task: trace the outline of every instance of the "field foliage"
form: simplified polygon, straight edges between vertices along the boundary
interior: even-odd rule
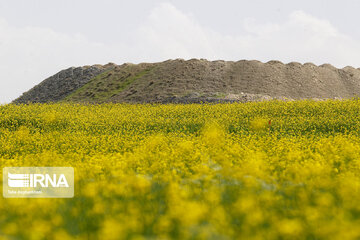
[[[0,168],[22,166],[72,166],[75,170],[75,197],[71,199],[12,199],[0,198],[0,238],[9,239],[224,239],[360,239],[360,100],[330,101],[304,101],[284,102],[276,101],[240,104],[141,105],[115,104],[90,105],[60,104],[0,105]]]

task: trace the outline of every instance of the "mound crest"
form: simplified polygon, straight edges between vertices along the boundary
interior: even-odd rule
[[[112,63],[105,65],[96,65],[66,69],[45,80],[15,100],[14,103],[39,103],[64,101],[94,103],[113,102],[148,103],[158,102],[163,103],[180,103],[250,101],[256,101],[274,99],[298,99],[311,98],[316,99],[357,97],[360,92],[360,69],[349,67],[338,69],[329,64],[318,66],[310,63],[303,64],[296,62],[285,64],[279,61],[270,61],[266,63],[243,60],[235,62],[231,61],[208,61],[204,59],[193,59],[189,60],[177,59],[156,63],[127,64],[117,65]]]

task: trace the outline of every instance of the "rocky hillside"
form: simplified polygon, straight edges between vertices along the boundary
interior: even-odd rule
[[[67,101],[96,103],[109,102],[130,102],[134,103],[153,102],[167,103],[171,102],[178,103],[203,102],[234,101],[251,101],[271,99],[293,99],[314,98],[318,99],[331,98],[347,98],[360,96],[360,69],[349,67],[338,69],[328,64],[317,66],[311,63],[302,64],[294,62],[287,64],[277,61],[264,62],[243,60],[235,62],[229,61],[212,61],[193,59],[187,61],[180,59],[157,63],[126,64],[120,65],[110,64],[71,68],[64,70],[45,80],[14,101],[14,103],[47,102]]]
[[[93,66],[73,67],[63,70],[56,74],[46,79],[39,84],[28,91],[24,93],[18,98],[13,102],[20,103],[37,102],[41,103],[50,102],[56,102],[62,100],[72,92],[77,89],[80,88],[86,84],[93,78],[105,71],[109,66],[95,65]]]

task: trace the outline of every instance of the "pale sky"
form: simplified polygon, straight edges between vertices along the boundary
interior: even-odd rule
[[[360,68],[360,13],[360,1],[356,0],[328,1],[322,0],[304,0],[300,1],[286,0],[224,0],[220,1],[202,0],[133,0],[129,1],[115,0],[0,0],[0,103],[8,103],[46,78],[67,67],[97,64],[133,62],[154,62],[179,58],[189,59],[196,58],[231,60],[254,59],[262,61],[279,60],[285,63],[295,61],[303,63],[310,62],[317,64],[329,63],[337,67],[344,67],[348,65]]]

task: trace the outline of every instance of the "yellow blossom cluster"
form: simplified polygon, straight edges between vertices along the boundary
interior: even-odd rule
[[[73,167],[75,171],[75,198],[29,199],[0,198],[0,239],[237,239],[360,239],[360,99],[338,101],[274,101],[253,103],[168,105],[152,104],[112,104],[86,105],[66,103],[56,104],[0,105],[0,168],[24,166]],[[0,191],[2,187],[3,176],[0,172]]]

